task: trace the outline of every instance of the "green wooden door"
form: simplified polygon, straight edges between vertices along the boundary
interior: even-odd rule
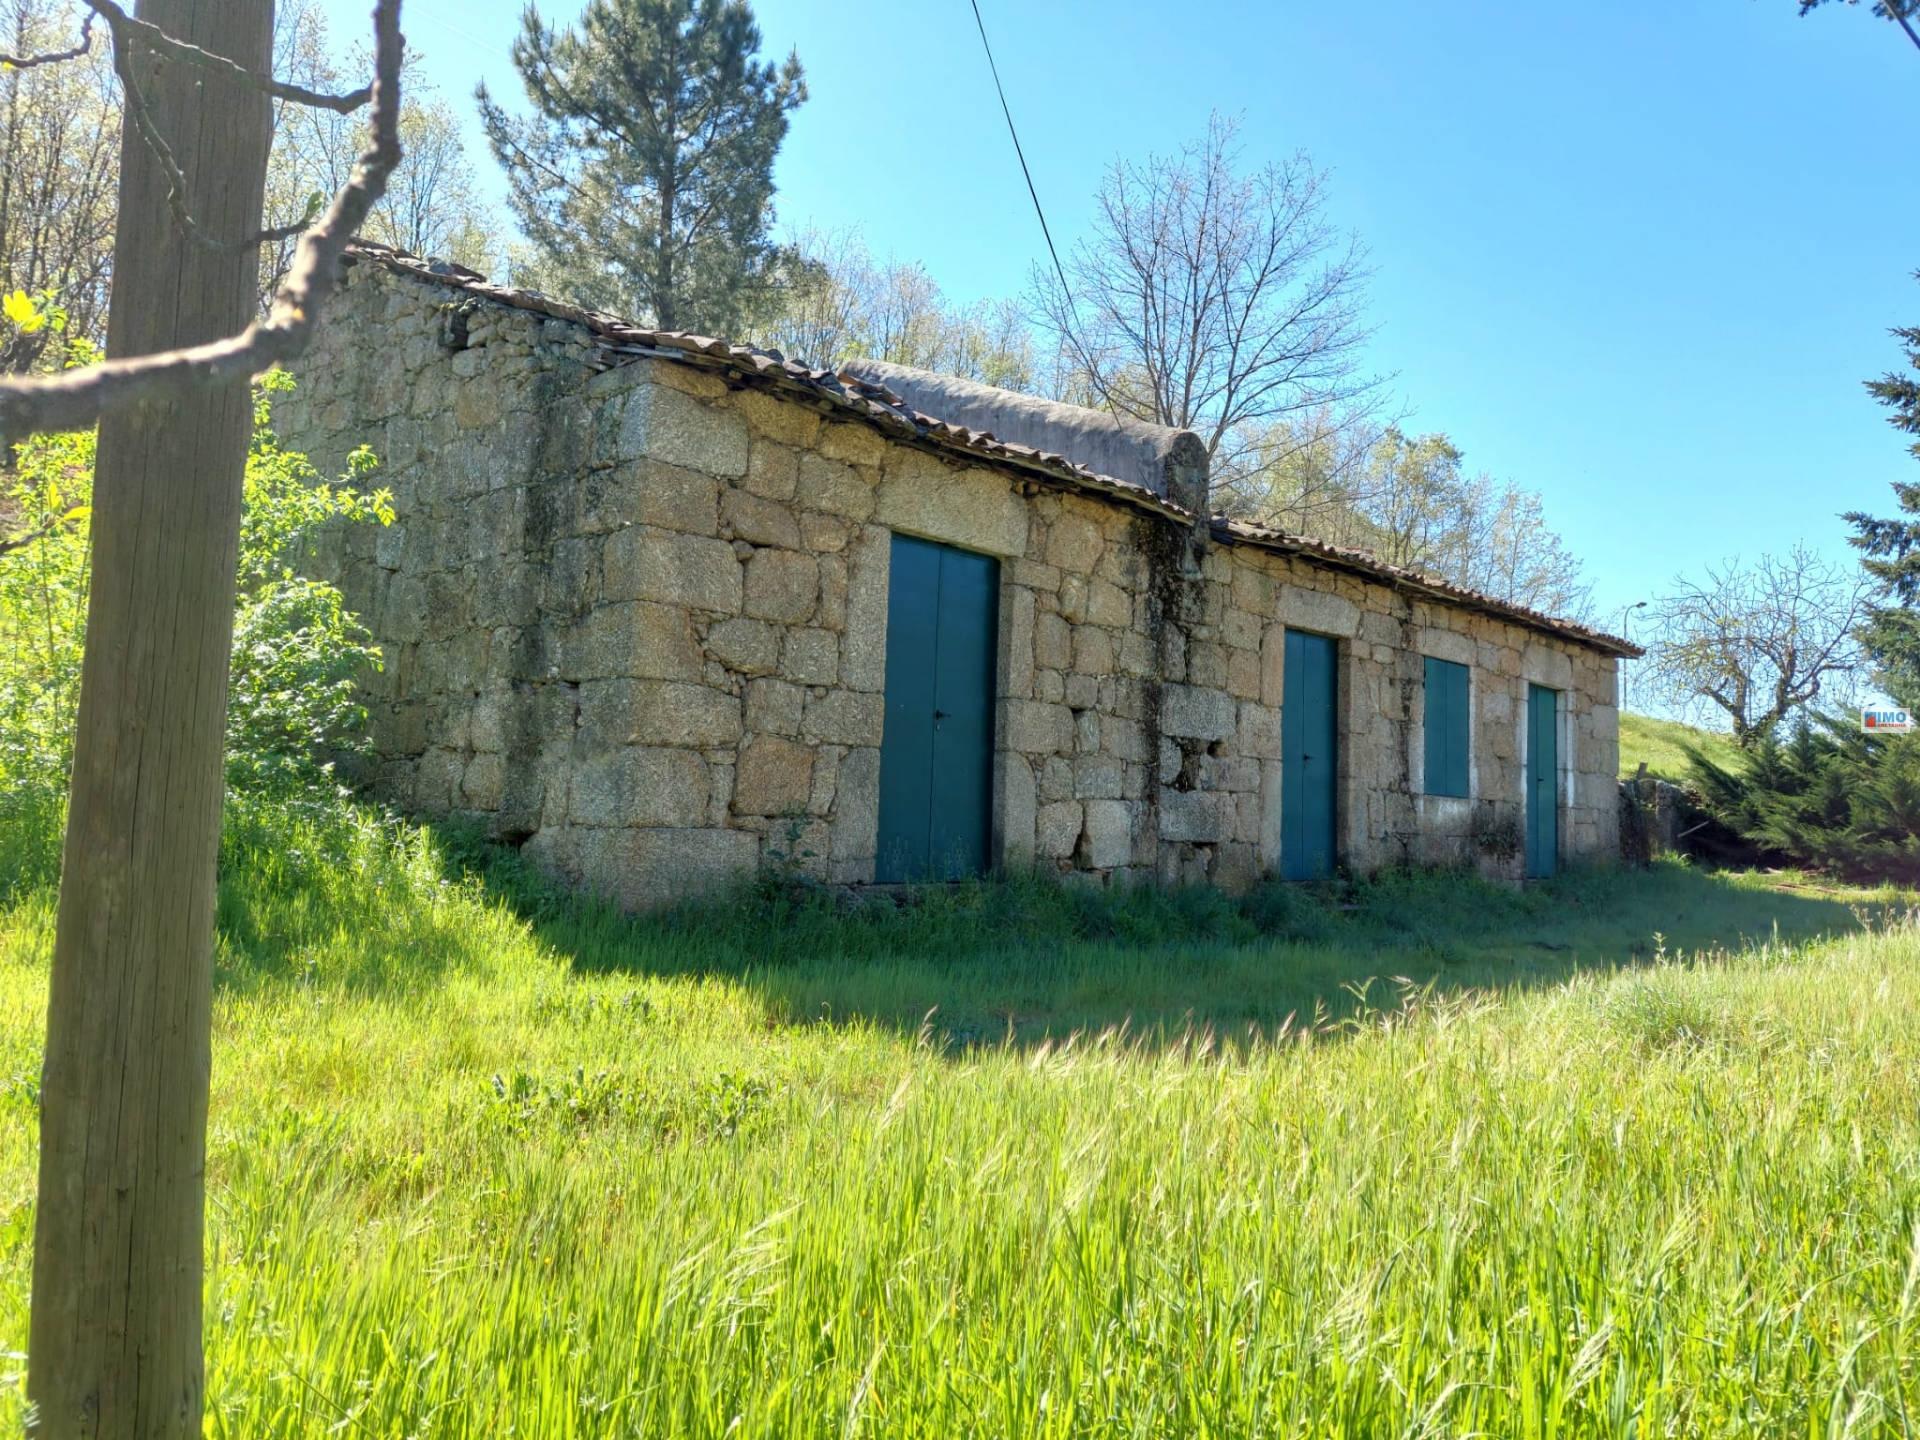
[[[1556,873],[1558,860],[1558,692],[1532,684],[1528,691],[1527,721],[1526,812],[1526,872],[1529,877],[1545,877]]]
[[[998,564],[994,559],[897,534],[892,540],[886,647],[885,711],[881,755],[876,879],[887,882],[951,879],[983,872],[988,866],[995,643],[997,623]]]
[[[1336,642],[1328,637],[1290,630],[1285,634],[1282,719],[1282,798],[1281,875],[1288,880],[1308,880],[1329,877],[1335,862],[1335,794],[1337,765],[1336,690]]]

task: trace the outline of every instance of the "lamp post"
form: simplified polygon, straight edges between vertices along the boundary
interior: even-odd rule
[[[1624,605],[1620,615],[1619,634],[1622,639],[1630,642],[1629,627],[1633,612],[1648,606],[1648,601],[1642,600]],[[1623,713],[1626,707],[1628,674],[1627,666],[1631,664],[1630,658],[1622,657],[1620,672],[1618,706]]]

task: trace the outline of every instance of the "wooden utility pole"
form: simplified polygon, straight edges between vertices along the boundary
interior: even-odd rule
[[[249,386],[238,378],[112,412],[100,424],[93,515],[93,575],[48,1017],[28,1376],[32,1433],[49,1440],[198,1440],[202,1433],[202,1266],[214,888],[223,783],[223,741],[243,472],[250,427]],[[124,130],[107,352],[124,358],[232,336],[248,324],[255,297],[258,232],[270,131],[269,97],[240,77],[176,60],[160,64],[139,44],[131,57],[154,123],[185,179],[185,206],[217,247],[196,242],[176,223],[165,165],[128,115]],[[273,0],[141,0],[138,16],[174,36],[264,74],[270,67]]]

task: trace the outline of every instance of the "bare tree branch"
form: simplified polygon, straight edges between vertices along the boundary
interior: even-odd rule
[[[83,428],[108,410],[172,395],[196,386],[250,376],[296,357],[309,342],[322,306],[337,284],[340,261],[347,245],[383,192],[402,155],[398,129],[404,40],[399,29],[400,0],[377,0],[374,16],[376,73],[372,86],[371,140],[351,175],[319,220],[303,234],[287,277],[276,294],[269,314],[235,337],[153,355],[116,359],[50,376],[0,379],[0,435],[11,443],[32,434]]]
[[[285,85],[201,48],[178,42],[156,27],[127,15],[113,0],[86,0],[92,11],[106,20],[112,34],[114,66],[124,91],[126,114],[169,180],[169,204],[177,224],[194,243],[215,251],[232,251],[286,240],[304,229],[312,217],[229,241],[208,234],[185,204],[186,179],[152,116],[151,106],[138,76],[130,37],[137,37],[156,54],[174,56],[244,81],[269,94],[291,100],[312,97],[301,101],[344,112],[358,107],[373,92],[370,86],[346,96],[330,96],[303,86]]]
[[[1781,556],[1763,556],[1750,567],[1736,561],[1708,568],[1702,580],[1681,579],[1672,595],[1656,599],[1652,613],[1657,637],[1647,653],[1649,680],[1679,706],[1702,700],[1723,711],[1737,740],[1745,746],[1771,730],[1795,710],[1814,704],[1859,670],[1861,661],[1855,634],[1871,584],[1858,570],[1829,564],[1803,545]]]
[[[92,41],[92,13],[83,18],[79,42],[75,46],[65,50],[22,56],[0,52],[0,68],[25,70],[78,58],[89,53]]]
[[[129,34],[139,37],[153,52],[241,79],[275,98],[344,114],[360,109],[373,97],[372,85],[342,94],[330,94],[262,74],[202,48],[175,39],[160,28],[130,15],[113,0],[84,0],[90,10],[107,21],[118,49]]]
[[[1115,163],[1101,183],[1092,236],[1076,248],[1067,265],[1072,284],[1036,267],[1032,289],[1034,317],[1064,360],[1056,393],[1088,391],[1114,413],[1198,433],[1208,450],[1212,480],[1224,498],[1245,477],[1264,432],[1292,413],[1341,413],[1363,418],[1379,400],[1379,381],[1359,368],[1368,331],[1362,311],[1367,274],[1363,249],[1327,221],[1324,176],[1303,156],[1249,170],[1241,167],[1235,123],[1216,114],[1203,137],[1175,154]]]

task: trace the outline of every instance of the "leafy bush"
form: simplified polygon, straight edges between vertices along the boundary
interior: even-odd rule
[[[1833,872],[1854,879],[1920,883],[1920,737],[1867,734],[1846,719],[1817,715],[1800,721],[1787,741],[1764,735],[1748,752],[1744,768],[1728,767],[1695,750],[1691,756],[1693,778],[1707,814],[1753,848],[1753,859]]]
[[[346,474],[327,482],[301,454],[282,449],[270,426],[272,399],[292,388],[293,379],[276,371],[256,386],[254,430],[246,467],[227,741],[230,787],[246,795],[319,796],[333,792],[332,759],[363,748],[365,714],[355,695],[355,677],[380,664],[380,654],[335,587],[300,576],[297,569],[323,527],[336,523],[391,523],[389,494],[364,488],[377,463],[365,446],[351,455]],[[0,791],[13,806],[64,793],[71,761],[90,579],[90,506],[95,438],[88,432],[36,438],[17,447],[0,512],[0,526],[21,542],[0,557]]]

